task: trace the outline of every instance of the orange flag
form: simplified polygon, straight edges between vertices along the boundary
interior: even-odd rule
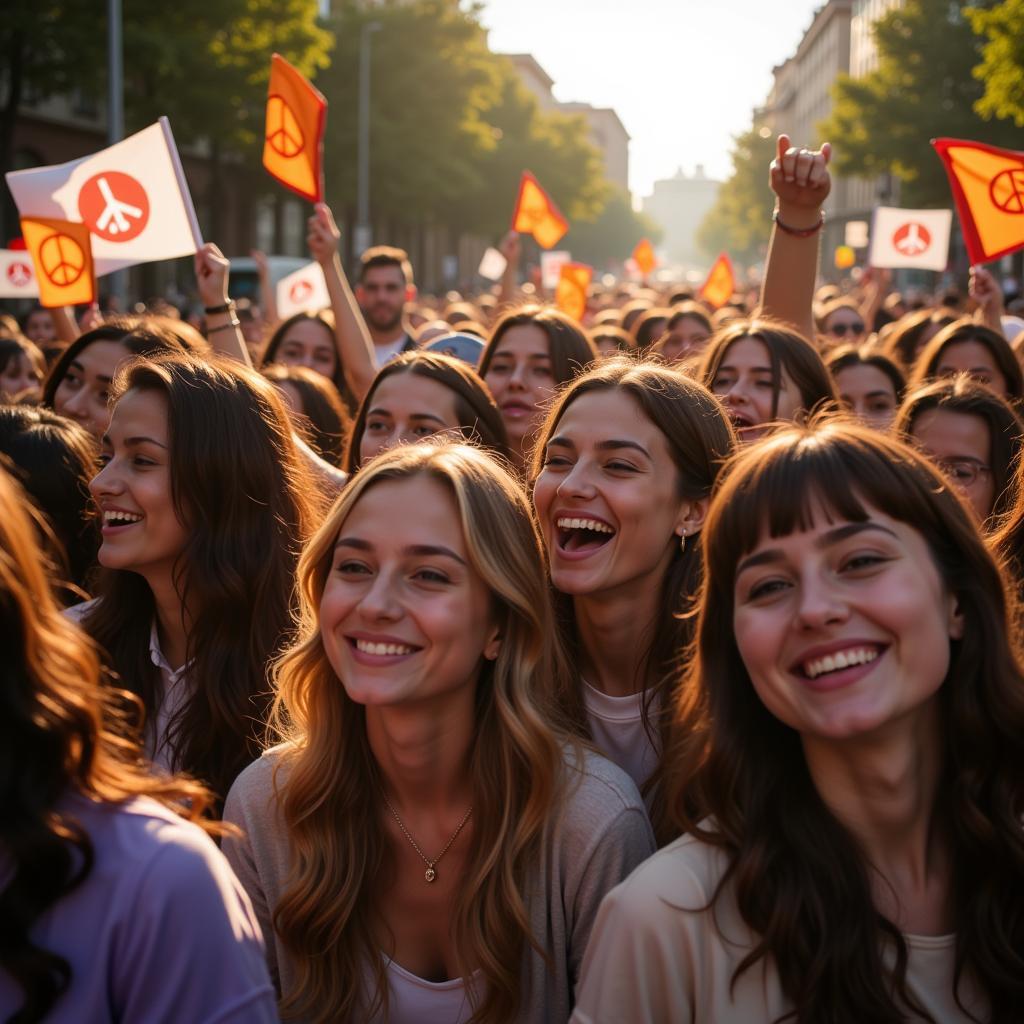
[[[556,245],[568,230],[569,225],[567,221],[533,175],[524,170],[521,180],[512,223],[512,230],[519,232],[531,234],[542,248],[549,249]]]
[[[736,281],[732,265],[727,254],[722,253],[712,267],[699,293],[700,297],[717,309],[729,302],[735,290]]]
[[[92,256],[89,225],[54,219],[21,217],[22,232],[33,262],[39,293],[40,304],[47,308],[93,303],[96,298],[95,270]]]
[[[268,172],[291,190],[312,202],[319,202],[323,197],[322,166],[322,145],[327,105],[326,99],[307,79],[282,57],[273,53],[266,111],[263,163]]]
[[[962,140],[943,138],[931,140],[948,174],[971,264],[985,263],[1024,247],[1024,153],[993,147],[985,144]]]
[[[652,245],[648,239],[644,238],[636,245],[633,251],[632,256],[638,267],[641,273],[645,278],[649,276],[656,266],[657,262]]]
[[[559,279],[556,289],[555,302],[558,309],[580,322],[586,312],[588,291],[593,275],[592,267],[584,264],[570,262],[562,265]]]

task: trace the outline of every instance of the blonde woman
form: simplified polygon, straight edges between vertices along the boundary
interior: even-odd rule
[[[619,769],[554,730],[533,695],[562,672],[556,652],[541,546],[521,487],[486,454],[466,445],[430,442],[387,450],[361,469],[305,552],[299,567],[302,617],[298,644],[279,662],[275,722],[285,741],[243,772],[229,795],[225,817],[243,828],[246,839],[226,842],[226,852],[252,898],[268,939],[268,955],[284,1018],[317,1021],[565,1022],[571,1011],[578,968],[601,896],[653,851],[653,837],[635,786]]]

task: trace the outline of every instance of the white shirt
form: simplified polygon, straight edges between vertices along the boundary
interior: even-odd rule
[[[411,340],[408,334],[403,333],[396,341],[382,345],[374,344],[374,350],[377,368],[380,368],[402,353]]]
[[[408,971],[393,960],[388,960],[387,967],[389,990],[389,1001],[387,1024],[466,1024],[473,1015],[464,977],[438,983],[430,982]]]
[[[592,738],[602,754],[625,771],[633,780],[639,789],[655,769],[660,753],[645,729],[642,714],[642,703],[645,696],[642,692],[621,697],[608,695],[583,680],[583,699]]]

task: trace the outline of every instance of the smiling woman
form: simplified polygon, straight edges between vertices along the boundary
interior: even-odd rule
[[[284,1016],[314,1021],[387,1021],[394,1024],[567,1021],[579,966],[600,897],[653,851],[653,839],[638,793],[626,775],[554,727],[544,711],[545,693],[565,670],[555,645],[540,543],[524,491],[494,460],[468,445],[429,441],[384,451],[355,475],[299,564],[301,619],[299,641],[278,663],[275,723],[284,740],[243,773],[229,794],[225,818],[243,827],[243,839],[225,841],[225,852],[249,892],[263,927]]]
[[[786,430],[737,456],[717,492],[706,522],[706,579],[693,660],[686,670],[668,757],[673,768],[667,798],[681,836],[646,863],[606,899],[589,949],[575,1020],[582,1022],[772,1020],[863,1022],[1015,1020],[1024,999],[1024,674],[1019,640],[1010,629],[1004,580],[962,504],[922,455],[867,428],[838,421]]]

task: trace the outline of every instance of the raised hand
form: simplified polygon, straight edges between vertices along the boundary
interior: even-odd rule
[[[340,231],[335,222],[330,208],[325,203],[317,203],[314,208],[314,212],[307,222],[307,244],[313,257],[321,266],[325,266],[333,261],[338,251],[340,240]]]
[[[228,281],[230,264],[228,260],[214,243],[205,243],[195,254],[194,262],[197,286],[200,298],[205,307],[223,306],[228,300]]]
[[[783,133],[777,139],[777,156],[770,166],[770,186],[777,197],[780,216],[785,221],[784,211],[794,211],[794,219],[805,220],[807,213],[817,213],[831,190],[831,180],[828,166],[831,156],[831,145],[826,142],[820,149],[815,151],[791,146],[789,137]],[[801,222],[793,225],[800,228],[810,226]]]
[[[503,254],[510,265],[517,266],[520,252],[520,236],[518,232],[514,231],[510,231],[502,240],[499,246],[499,251]]]
[[[1003,329],[1001,319],[1004,310],[1002,290],[994,275],[982,266],[971,266],[969,274],[969,295],[979,306],[978,317],[984,324],[1001,333]]]

